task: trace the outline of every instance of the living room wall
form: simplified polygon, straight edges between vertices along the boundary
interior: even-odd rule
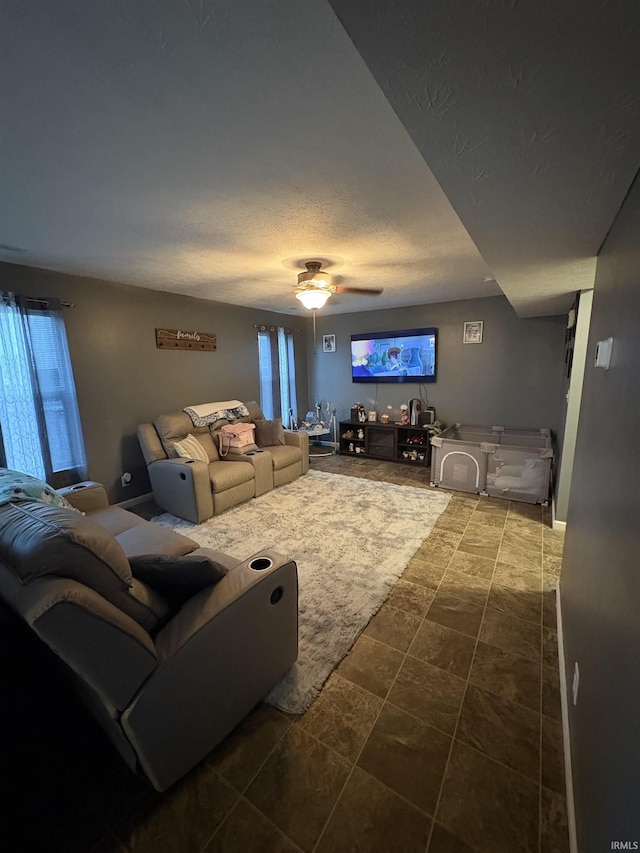
[[[579,851],[591,853],[612,849],[614,842],[640,843],[640,778],[640,740],[637,733],[640,716],[640,626],[637,607],[640,600],[639,537],[640,497],[638,455],[640,412],[638,381],[640,362],[640,239],[640,180],[638,176],[605,241],[598,260],[585,373],[568,512],[564,554],[560,585],[573,779]],[[595,342],[613,336],[612,360],[608,371],[594,367]],[[580,671],[576,705],[571,699],[575,663]]]
[[[298,392],[301,408],[307,398],[306,334],[307,318],[298,318],[90,278],[74,276],[19,265],[0,263],[0,288],[33,297],[55,297],[75,305],[64,313],[83,427],[90,477],[106,485],[112,503],[134,498],[151,490],[136,434],[137,425],[165,412],[177,411],[188,405],[228,399],[259,400],[259,383],[255,324],[283,325],[295,332]],[[198,330],[217,334],[216,352],[168,351],[155,347],[155,328]],[[126,488],[121,487],[120,476],[125,471],[132,473],[132,484]]]
[[[550,428],[556,435],[561,422],[564,332],[566,327],[566,316],[519,319],[505,297],[486,298],[338,315],[317,314],[317,355],[313,357],[313,339],[309,341],[309,403],[329,400],[336,406],[338,419],[349,417],[350,408],[356,400],[383,413],[389,404],[396,419],[399,415],[399,406],[410,398],[421,397],[436,409],[436,417],[447,424],[458,422],[526,428]],[[409,383],[394,385],[357,384],[351,381],[350,352],[350,334],[424,327],[433,326],[438,328],[437,379],[435,383],[420,386]],[[482,344],[463,344],[463,325],[465,321],[484,321]],[[336,352],[326,353],[322,351],[322,334],[336,334]]]

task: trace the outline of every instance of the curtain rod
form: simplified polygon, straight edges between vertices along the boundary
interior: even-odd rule
[[[48,307],[49,303],[47,299],[36,298],[30,297],[25,297],[25,301],[33,303],[38,303]],[[67,302],[61,301],[59,304],[64,308],[74,308],[75,304]]]
[[[49,301],[46,299],[37,298],[33,297],[23,297],[26,302],[40,304],[46,307],[50,306],[49,305]],[[62,301],[59,304],[64,308],[74,308],[76,304]],[[10,298],[7,294],[0,294],[0,298],[6,301]]]
[[[279,327],[269,324],[253,324],[253,328],[261,331],[265,331],[276,332]],[[288,327],[283,327],[286,333],[291,333],[291,329],[287,328]]]

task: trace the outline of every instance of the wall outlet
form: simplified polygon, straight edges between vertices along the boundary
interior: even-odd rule
[[[577,703],[579,684],[579,667],[577,662],[575,662],[573,680],[572,687],[573,705],[576,707]]]
[[[126,472],[121,475],[121,483],[122,487],[126,487],[130,485],[132,480],[132,476],[130,473]]]

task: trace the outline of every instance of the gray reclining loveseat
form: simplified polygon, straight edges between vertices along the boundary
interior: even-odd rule
[[[221,419],[204,426],[196,426],[185,411],[161,415],[152,423],[139,424],[137,434],[146,464],[155,502],[166,511],[192,522],[198,524],[241,503],[294,480],[309,471],[309,437],[304,431],[262,428],[275,422],[266,420],[258,404],[253,401],[246,403],[248,414],[237,421],[256,423],[257,443],[235,452],[232,447],[224,458],[219,453],[219,435],[221,426],[229,421]],[[198,440],[206,454],[208,462],[182,458],[178,454],[174,444],[184,441],[190,433]],[[261,435],[267,436],[264,441],[259,440]]]
[[[58,492],[82,512],[42,501],[6,499],[0,507],[0,600],[20,617],[59,659],[89,708],[129,766],[162,792],[205,757],[275,685],[297,659],[297,568],[293,561],[268,549],[244,561],[199,547],[195,541],[109,504],[104,488],[95,482]]]

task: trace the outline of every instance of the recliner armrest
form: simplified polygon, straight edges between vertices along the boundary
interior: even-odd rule
[[[306,473],[309,469],[309,437],[307,433],[301,430],[284,430],[285,443],[288,445],[299,447],[302,452],[302,474]]]
[[[280,570],[287,569],[295,574],[296,611],[297,615],[297,570],[294,562],[274,551],[264,550],[248,558],[229,572],[214,586],[208,588],[193,596],[158,634],[154,639],[160,661],[173,656],[184,647],[213,619],[229,608],[241,605],[241,599],[255,586],[265,583],[277,588],[278,584],[273,581],[273,576],[277,577]],[[250,568],[253,562],[263,559],[271,560],[272,565],[263,571]]]
[[[73,507],[84,513],[90,512],[108,507],[109,503],[107,493],[103,485],[93,481],[87,481],[57,490]]]
[[[155,500],[166,511],[197,524],[201,523],[213,516],[213,498],[208,463],[177,458],[154,461],[147,468]]]

